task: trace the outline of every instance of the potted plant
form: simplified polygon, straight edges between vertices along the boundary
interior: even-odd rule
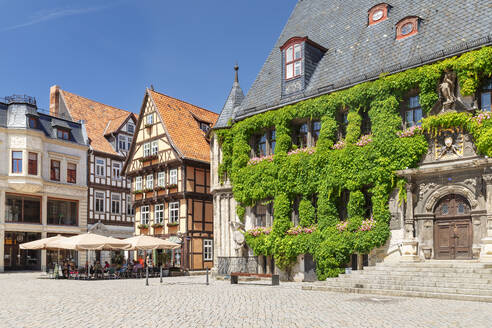
[[[162,234],[163,230],[163,224],[161,223],[155,223],[151,226],[154,228],[154,234]]]
[[[177,189],[177,184],[171,184],[166,187],[171,190],[172,189]]]
[[[137,226],[141,233],[146,234],[148,234],[149,225],[147,224],[140,224]]]

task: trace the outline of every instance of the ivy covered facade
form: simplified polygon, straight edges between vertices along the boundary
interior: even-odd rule
[[[278,272],[286,279],[303,280],[320,279],[335,276],[351,265],[355,268],[380,262],[476,259],[487,262],[492,256],[492,186],[492,120],[490,99],[492,86],[492,50],[491,23],[486,19],[491,9],[484,6],[483,25],[460,38],[457,33],[443,33],[438,30],[443,18],[428,11],[424,3],[412,4],[402,1],[381,5],[385,10],[384,15],[373,13],[374,1],[355,1],[350,8],[335,5],[333,1],[314,0],[299,2],[254,84],[244,97],[237,78],[212,134],[212,192],[214,196],[214,264],[218,275],[235,271]],[[469,3],[451,2],[457,9],[439,8],[464,23],[473,16],[463,15]],[[336,28],[348,14],[354,23]],[[380,42],[381,53],[377,54],[374,42]],[[319,25],[327,28],[320,34]]]

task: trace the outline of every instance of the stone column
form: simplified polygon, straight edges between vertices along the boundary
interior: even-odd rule
[[[406,186],[406,192],[407,196],[405,217],[404,222],[404,239],[402,242],[402,248],[401,246],[402,255],[400,259],[401,262],[412,262],[419,261],[420,259],[417,253],[418,243],[414,236],[414,218],[413,207],[414,209],[413,200],[413,192],[414,186],[410,181]]]
[[[0,192],[0,213],[4,214],[0,216],[0,272],[4,272],[4,244],[5,232],[4,228],[5,218],[5,191],[3,190],[1,191]]]
[[[481,244],[482,246],[480,256],[480,262],[492,262],[492,174],[483,175],[483,179],[486,186],[486,194],[487,196],[486,201],[487,223],[487,233],[486,237],[481,240]]]
[[[5,233],[2,227],[0,230],[0,272],[4,272],[4,239]]]
[[[44,272],[46,271],[47,265],[47,251],[45,250],[41,250],[41,271]],[[45,231],[41,232],[41,238],[47,238],[47,233],[48,232]]]

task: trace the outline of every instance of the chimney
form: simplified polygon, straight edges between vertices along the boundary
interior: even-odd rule
[[[60,98],[60,89],[58,85],[55,85],[50,88],[50,103],[49,107],[50,115],[57,117],[59,116]]]

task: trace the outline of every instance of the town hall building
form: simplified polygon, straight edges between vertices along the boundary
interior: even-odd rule
[[[492,62],[492,7],[485,1],[393,1],[386,3],[371,0],[343,1],[321,0],[300,0],[296,6],[247,95],[243,94],[237,77],[212,133],[211,152],[214,203],[215,269],[218,274],[226,275],[236,271],[268,273],[280,273],[285,279],[304,280],[334,276],[346,267],[360,268],[364,265],[445,260],[492,261],[492,172],[491,125],[492,73],[490,64],[481,66],[471,63]],[[301,237],[309,240],[311,234],[324,241],[314,248]],[[295,245],[300,250],[289,255],[284,245]],[[321,166],[327,169],[314,177],[310,174]],[[337,255],[329,253],[338,245]]]

